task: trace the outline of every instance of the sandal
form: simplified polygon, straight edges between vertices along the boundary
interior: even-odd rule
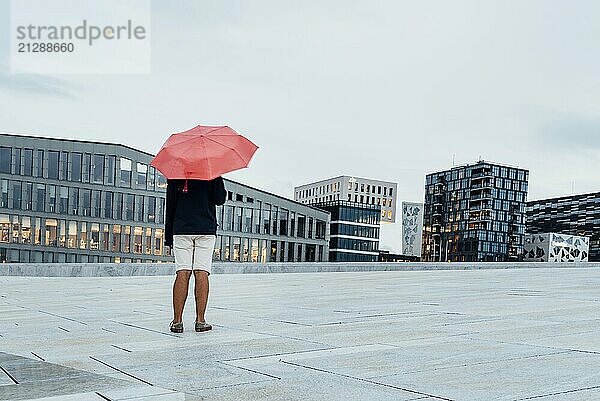
[[[173,320],[170,324],[170,331],[176,333],[182,333],[183,331],[183,322],[181,322],[175,323]]]
[[[212,329],[212,326],[209,324],[205,322],[195,322],[195,331],[198,332],[202,332],[207,331]]]

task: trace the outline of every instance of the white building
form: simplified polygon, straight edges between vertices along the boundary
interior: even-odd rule
[[[349,176],[340,176],[295,187],[294,192],[294,199],[300,203],[311,204],[340,200],[369,205],[379,205],[381,208],[381,223],[395,223],[396,211],[397,183]]]
[[[423,225],[423,203],[402,201],[402,254],[410,256],[421,256],[422,235]]]
[[[587,262],[589,254],[589,238],[587,237],[553,233],[543,233],[539,234],[529,234],[525,236],[524,253],[524,261],[555,262]]]

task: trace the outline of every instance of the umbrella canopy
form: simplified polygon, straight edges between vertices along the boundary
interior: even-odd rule
[[[189,130],[173,134],[169,137],[150,164],[157,169],[168,179],[190,179],[211,180],[225,173],[247,167],[252,157],[258,148],[254,143],[227,126],[203,126],[199,125]]]

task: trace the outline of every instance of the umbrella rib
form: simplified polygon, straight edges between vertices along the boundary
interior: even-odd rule
[[[207,137],[205,138],[211,141],[227,148],[235,152],[240,158],[243,161],[247,164],[249,163],[249,160],[247,160],[239,153],[237,149],[234,148],[222,143]]]

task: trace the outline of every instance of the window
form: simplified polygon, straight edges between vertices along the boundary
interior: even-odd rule
[[[48,173],[47,177],[50,179],[58,179],[59,175],[59,154],[61,154],[57,151],[48,151]]]
[[[253,216],[254,214],[254,233],[260,233],[261,223],[261,217],[260,215],[262,207],[262,203],[259,199],[259,201],[257,201],[257,209],[254,209]]]
[[[35,176],[38,177],[43,177],[44,163],[44,151],[42,150],[37,150],[37,157],[35,167]]]
[[[135,217],[135,221],[143,221],[144,217],[144,196],[140,195],[136,195],[135,198],[135,209],[134,207],[135,214],[134,212]]]
[[[288,234],[288,218],[289,214],[288,210],[282,208],[279,214],[279,235],[287,236]]]
[[[91,216],[91,190],[89,189],[82,189],[81,191],[82,215],[85,216]]]
[[[137,162],[136,167],[136,176],[137,176],[136,180],[137,188],[140,189],[146,189],[147,185],[147,178],[148,166],[145,164]]]
[[[10,238],[9,236],[10,232],[10,227],[9,216],[7,215],[0,215],[0,242],[7,243],[9,242]]]
[[[2,173],[11,174],[12,150],[12,148],[3,146],[1,147],[0,148],[0,173]]]
[[[31,182],[27,182],[23,184],[23,210],[31,210],[33,209],[32,205],[33,197],[33,185]]]
[[[80,153],[75,152],[71,154],[71,181],[79,182],[81,181],[82,173],[82,158],[84,156]]]
[[[69,221],[68,224],[68,228],[67,247],[70,248],[76,248],[77,246],[77,222],[75,221]]]
[[[140,254],[143,252],[143,248],[142,239],[143,231],[142,227],[138,226],[134,227],[134,236],[133,238],[134,242],[133,253]]]
[[[230,237],[228,236],[223,236],[222,239],[222,260],[225,261],[229,261],[230,259]]]
[[[120,158],[120,167],[119,172],[120,186],[123,187],[129,188],[131,187],[132,161],[126,158]]]
[[[263,233],[266,234],[270,234],[270,229],[271,209],[271,205],[266,203],[265,202],[264,208],[262,212],[263,224]]]
[[[104,251],[108,251],[109,249],[109,239],[110,233],[108,224],[103,224],[102,226],[100,242],[100,249]]]
[[[114,185],[115,183],[115,174],[116,156],[112,155],[110,155],[105,159],[106,165],[106,173],[104,177],[104,183],[108,185]]]
[[[33,150],[31,149],[23,149],[23,175],[28,176],[32,176],[33,168]]]
[[[69,187],[69,198],[70,214],[77,215],[79,214],[79,188],[75,187]]]
[[[145,249],[144,247],[145,254],[152,254],[152,230],[150,227],[146,227],[148,228],[145,228],[145,237],[144,235]]]
[[[133,220],[134,216],[134,208],[135,196],[132,194],[125,194],[125,199],[122,217],[125,220]]]
[[[277,241],[271,241],[271,248],[270,257],[269,261],[273,262],[277,260],[276,258],[277,254]]]
[[[112,219],[113,217],[113,193],[109,191],[104,191],[104,200],[103,217],[105,218]]]
[[[156,198],[154,197],[148,197],[147,211],[147,215],[146,217],[148,222],[155,222],[156,218]]]
[[[167,185],[167,181],[165,177],[159,172],[158,171],[156,172],[157,178],[156,187],[162,189],[166,189]]]
[[[21,233],[21,242],[24,244],[30,244],[31,242],[31,218],[27,216],[23,216],[22,218]]]
[[[85,222],[80,222],[80,227],[79,248],[82,249],[88,249],[88,236],[87,223]]]
[[[112,252],[121,252],[121,226],[119,225],[114,225],[113,228],[113,237],[112,248]]]
[[[59,177],[60,180],[67,180],[68,176],[68,152],[64,151],[62,151],[60,156]]]
[[[90,249],[94,251],[96,251],[101,248],[100,247],[100,224],[96,223],[92,223],[90,229]]]
[[[45,211],[46,207],[45,208],[46,194],[46,185],[44,184],[36,184],[36,211],[41,211],[41,212]]]
[[[101,217],[101,191],[96,190],[92,190],[92,195],[91,199],[92,203],[92,217]]]
[[[249,239],[247,238],[242,238],[242,262],[248,262],[249,258]]]
[[[297,222],[298,224],[297,236],[301,238],[305,238],[306,216],[300,214],[299,213]]]
[[[14,161],[15,159],[14,166],[14,174],[19,175],[21,174],[21,149],[19,148],[15,148],[14,151]]]
[[[164,211],[165,199],[163,198],[158,198],[157,201],[156,219],[156,223],[164,223]]]
[[[87,153],[84,154],[83,163],[83,167],[82,172],[83,182],[89,182],[91,177],[91,154]]]
[[[56,219],[46,219],[45,224],[45,246],[58,246],[58,224]]]
[[[1,190],[0,207],[4,208],[8,208],[8,180],[4,179],[2,179],[0,184],[1,188]]]
[[[13,192],[12,209],[20,209],[21,207],[22,195],[22,183],[19,181],[13,181]]]
[[[104,171],[105,159],[104,155],[100,154],[94,154],[93,158],[91,176],[91,182],[96,183],[102,184],[104,181]]]
[[[52,213],[56,212],[57,194],[57,187],[54,185],[48,185],[48,203],[46,206],[46,211]]]
[[[320,220],[316,220],[316,231],[315,238],[318,239],[325,239],[326,223],[326,222]]]
[[[163,253],[164,233],[163,229],[158,227],[155,231],[154,244],[154,255],[162,255]]]
[[[233,237],[231,246],[232,250],[231,261],[234,262],[238,262],[240,261],[241,251],[241,239],[238,237]]]
[[[126,253],[130,253],[131,251],[131,226],[124,226],[123,229],[123,246],[122,251]]]
[[[148,177],[147,189],[150,190],[154,190],[155,182],[155,177],[156,171],[154,167],[150,167]]]
[[[20,229],[19,216],[15,215],[14,215],[12,216],[11,217],[11,225],[12,237],[11,242],[15,243],[19,243],[20,241]]]
[[[253,209],[249,207],[245,207],[243,212],[244,216],[243,217],[242,232],[251,233],[252,231],[252,217]]]

